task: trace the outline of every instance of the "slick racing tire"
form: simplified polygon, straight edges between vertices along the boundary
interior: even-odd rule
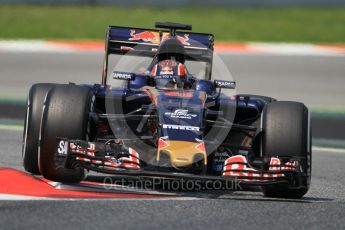
[[[69,139],[75,139],[88,140],[88,130],[90,130],[90,117],[89,113],[93,110],[93,105],[94,97],[92,91],[83,87],[70,84],[71,85],[59,85],[49,91],[45,102],[42,116],[42,120],[40,132],[40,138],[39,165],[42,175],[47,179],[60,182],[71,183],[78,183],[85,177],[84,170],[76,165],[68,168],[58,164],[55,160],[55,156],[57,144],[57,137]]]
[[[263,189],[265,196],[269,197],[288,198],[300,198],[308,192],[311,178],[311,158],[312,154],[311,149],[311,136],[310,117],[308,109],[304,104],[296,102],[280,101],[275,101],[265,106],[262,116],[262,126],[263,130],[262,141],[262,153],[264,157],[274,157],[292,159],[299,159],[303,172],[296,174],[293,179],[294,183],[289,185],[283,186],[278,184],[270,186],[264,186]]]
[[[38,165],[38,156],[39,134],[40,126],[42,114],[43,105],[45,97],[47,93],[50,89],[57,84],[43,83],[38,84],[34,84],[30,89],[27,101],[26,118],[24,123],[23,140],[23,146],[22,150],[23,164],[25,170],[30,173],[34,174],[39,175],[40,173]]]

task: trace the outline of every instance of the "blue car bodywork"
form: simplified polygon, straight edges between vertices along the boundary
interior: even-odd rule
[[[227,95],[222,89],[234,89],[236,82],[212,79],[213,49],[214,35],[176,31],[177,29],[190,30],[191,26],[172,23],[158,23],[158,27],[170,30],[145,29],[110,26],[107,31],[102,79],[100,84],[85,84],[78,86],[90,90],[93,97],[90,111],[88,115],[87,140],[56,137],[56,167],[72,169],[79,168],[110,174],[137,176],[160,177],[174,179],[178,178],[227,181],[240,180],[244,184],[269,186],[281,183],[290,186],[294,189],[306,189],[298,193],[304,195],[309,188],[310,172],[309,158],[300,157],[304,152],[292,157],[286,154],[281,157],[274,154],[266,155],[262,150],[263,122],[263,113],[268,104],[277,101],[273,98],[253,95]],[[114,54],[152,58],[151,64],[147,68],[148,72],[158,61],[160,49],[171,40],[183,46],[183,60],[204,62],[203,69],[204,76],[201,80],[190,73],[188,77],[189,85],[185,88],[178,87],[167,89],[156,87],[154,78],[146,73],[109,71],[109,57]],[[111,85],[109,81],[123,82],[122,86]],[[310,128],[303,125],[303,131]],[[303,145],[310,143],[309,139]],[[308,120],[306,115],[303,120]],[[302,135],[307,136],[306,131]]]

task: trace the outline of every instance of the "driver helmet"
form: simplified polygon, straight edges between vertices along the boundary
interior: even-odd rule
[[[151,73],[151,76],[154,78],[156,85],[157,88],[172,89],[183,88],[184,84],[186,81],[187,75],[187,71],[185,65],[179,62],[172,59],[167,59],[169,60],[164,60],[159,62],[153,66]]]

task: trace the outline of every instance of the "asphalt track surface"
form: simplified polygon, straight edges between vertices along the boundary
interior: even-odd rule
[[[314,150],[312,185],[308,194],[301,200],[274,199],[264,198],[260,192],[235,192],[222,195],[218,193],[189,193],[183,198],[156,199],[150,200],[131,199],[119,200],[45,200],[20,201],[0,201],[0,229],[102,229],[106,228],[121,229],[228,229],[236,228],[249,229],[345,229],[345,173],[343,169],[345,162],[345,153],[341,151],[323,150]],[[237,93],[252,93],[269,95],[282,100],[301,100],[308,105],[319,106],[342,106],[345,98],[344,89],[345,57],[313,56],[226,55],[222,57],[234,76],[238,84]],[[54,82],[65,83],[69,81],[91,83],[100,81],[102,58],[100,53],[69,54],[1,53],[0,58],[0,96],[24,98],[31,84],[38,82]],[[9,167],[23,170],[21,159],[22,131],[0,129],[0,167]]]
[[[218,193],[188,192],[184,198],[173,198],[146,200],[135,199],[113,200],[109,199],[103,200],[43,200],[21,201],[0,201],[0,229],[103,229],[107,228],[120,229],[228,229],[236,228],[249,229],[341,229],[345,228],[344,212],[345,208],[345,172],[343,168],[345,161],[345,152],[338,152],[314,150],[313,157],[313,173],[311,189],[303,199],[297,200],[275,199],[264,198],[260,192],[229,192],[222,195]],[[0,134],[0,166],[10,167],[22,170],[21,152],[22,136],[22,131],[8,130],[1,129]]]

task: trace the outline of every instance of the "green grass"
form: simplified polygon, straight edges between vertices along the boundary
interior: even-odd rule
[[[334,8],[330,9],[316,8],[284,9],[264,9],[194,8],[159,9],[138,7],[130,8],[122,8],[99,6],[37,6],[13,5],[11,6],[0,6],[0,39],[65,39],[72,40],[77,39],[94,40],[103,39],[106,27],[110,24],[115,25],[145,27],[152,28],[155,21],[173,21],[193,24],[193,30],[200,32],[210,32],[215,34],[218,41],[262,41],[287,42],[345,43],[345,8]]]

